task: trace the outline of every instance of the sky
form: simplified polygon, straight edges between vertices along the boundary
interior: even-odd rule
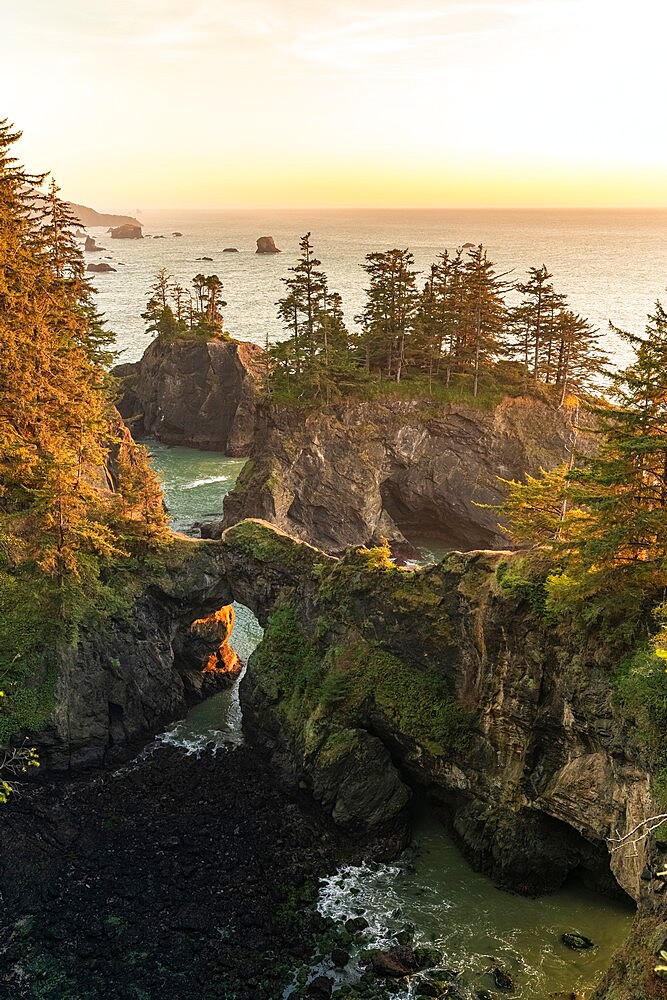
[[[665,129],[667,2],[655,0],[293,0],[0,0],[0,113],[24,131],[19,154],[30,170],[51,169],[66,198],[105,210],[131,212],[155,208],[379,207],[667,207],[667,133]]]

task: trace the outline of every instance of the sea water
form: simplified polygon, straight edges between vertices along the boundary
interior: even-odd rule
[[[298,258],[298,239],[310,230],[315,250],[329,278],[330,288],[341,293],[346,319],[352,326],[363,305],[367,277],[360,266],[368,253],[396,247],[413,250],[416,266],[423,274],[441,251],[469,243],[484,243],[499,272],[509,272],[507,280],[522,280],[528,267],[546,265],[553,274],[556,289],[567,294],[573,309],[591,320],[605,334],[608,350],[618,361],[627,357],[627,350],[608,330],[608,323],[639,332],[643,330],[646,316],[667,286],[667,210],[399,210],[146,212],[138,214],[149,239],[114,241],[103,229],[90,229],[107,253],[85,255],[90,263],[109,257],[117,273],[95,274],[92,279],[98,290],[98,303],[116,337],[120,362],[138,360],[149,341],[141,316],[155,272],[163,266],[185,285],[199,272],[219,275],[224,284],[225,327],[233,336],[263,345],[267,336],[271,342],[284,336],[274,305],[284,292],[282,281]],[[257,236],[273,235],[282,254],[256,255]],[[223,253],[233,246],[239,253]],[[197,260],[207,255],[212,261]]]

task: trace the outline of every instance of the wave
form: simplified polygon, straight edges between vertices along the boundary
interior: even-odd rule
[[[184,485],[181,488],[190,490],[201,486],[228,481],[230,477],[226,475],[220,475],[218,476],[212,476],[201,479],[198,479]]]

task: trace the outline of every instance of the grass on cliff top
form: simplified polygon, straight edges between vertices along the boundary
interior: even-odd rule
[[[270,525],[253,519],[247,519],[236,524],[225,531],[223,545],[240,553],[248,558],[273,566],[277,572],[285,571],[291,574],[298,573],[311,574],[316,564],[323,562],[329,558],[318,550],[287,535],[282,534]]]
[[[435,755],[464,754],[471,742],[473,716],[456,703],[445,680],[433,667],[426,664],[419,668],[407,664],[376,642],[370,642],[357,635],[348,633],[339,646],[328,646],[303,633],[293,604],[287,603],[276,610],[269,623],[262,643],[254,654],[252,668],[263,689],[274,704],[274,710],[294,739],[309,742],[309,734],[317,733],[325,721],[336,729],[368,725],[370,715],[380,714],[395,734],[412,740]]]
[[[499,362],[480,375],[477,397],[473,393],[473,378],[471,374],[453,373],[447,386],[444,374],[437,375],[431,380],[424,374],[415,373],[404,376],[400,382],[373,374],[359,373],[359,378],[332,395],[331,405],[347,402],[398,400],[423,402],[424,418],[437,416],[440,408],[448,404],[458,403],[482,410],[492,410],[507,395],[520,395],[527,393],[554,405],[558,405],[558,393],[554,387],[526,380],[522,366],[512,362]],[[312,410],[326,408],[323,400],[318,397],[314,398],[308,386],[295,378],[274,383],[271,393],[272,402],[281,406]]]

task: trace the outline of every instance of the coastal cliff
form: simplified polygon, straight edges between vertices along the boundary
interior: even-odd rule
[[[30,736],[39,744],[44,764],[60,770],[102,763],[120,749],[151,735],[160,727],[182,714],[188,705],[232,682],[239,670],[204,672],[208,657],[217,651],[226,637],[226,629],[214,628],[207,622],[192,626],[230,601],[226,578],[222,575],[217,546],[178,537],[164,552],[159,569],[144,573],[142,579],[135,583],[124,606],[104,620],[80,627],[76,643],[60,642],[45,654],[41,675],[33,680],[50,688],[51,713],[45,725]]]
[[[573,871],[598,890],[627,894],[640,904],[633,935],[596,994],[596,1000],[642,1000],[665,995],[665,984],[652,972],[667,935],[664,895],[665,844],[648,836],[617,849],[613,841],[659,810],[652,793],[654,770],[632,718],[622,712],[613,693],[622,650],[595,633],[550,620],[540,602],[540,582],[523,578],[520,554],[482,551],[451,554],[440,564],[409,572],[389,563],[386,550],[356,550],[337,560],[256,520],[232,527],[222,536],[223,558],[236,600],[247,602],[267,624],[265,639],[252,657],[240,690],[245,717],[252,729],[277,750],[293,780],[308,788],[337,826],[372,850],[395,853],[409,838],[409,803],[414,790],[426,795],[453,831],[470,861],[506,888],[528,894],[555,890]]]
[[[223,339],[181,338],[169,340],[159,337],[150,343],[139,362],[118,366],[113,373],[120,381],[122,394],[117,406],[136,437],[152,438],[167,443],[207,450],[221,451],[231,456],[245,456],[249,451],[253,434],[257,396],[257,383],[261,373],[263,350],[255,344]]]
[[[377,543],[382,536],[398,546],[416,537],[431,536],[446,546],[469,549],[507,546],[507,540],[499,530],[495,513],[478,505],[501,503],[504,493],[499,478],[520,479],[543,468],[550,469],[568,459],[574,442],[574,410],[557,407],[538,395],[506,395],[488,409],[463,403],[436,404],[427,399],[354,401],[306,412],[287,406],[260,406],[249,459],[233,490],[225,499],[224,528],[248,517],[260,517],[327,552],[338,552],[351,545]],[[591,448],[581,433],[577,443],[579,448]]]

